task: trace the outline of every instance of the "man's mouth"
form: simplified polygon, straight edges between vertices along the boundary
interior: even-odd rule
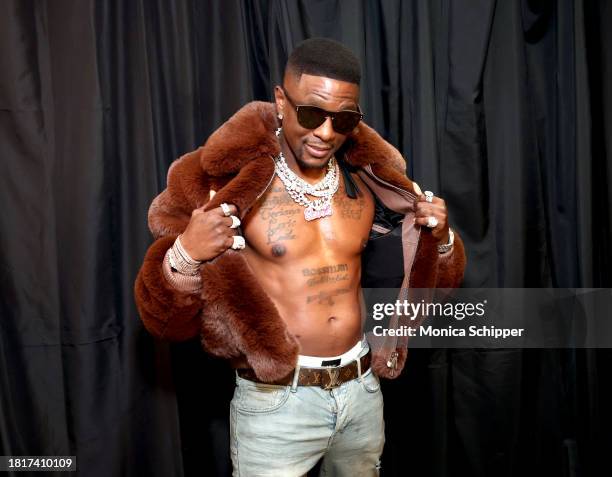
[[[331,148],[327,147],[321,147],[312,145],[307,143],[306,147],[309,153],[312,157],[321,158],[323,158],[327,156],[331,150]]]

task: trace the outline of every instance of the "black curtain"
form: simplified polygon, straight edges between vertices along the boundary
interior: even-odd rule
[[[343,41],[361,58],[363,68],[362,105],[367,122],[404,153],[411,178],[447,200],[452,224],[464,238],[468,257],[465,287],[610,287],[612,138],[612,4],[606,0],[283,0],[132,0],[5,0],[0,3],[0,225],[0,455],[75,455],[81,475],[230,475],[227,414],[234,376],[225,363],[204,355],[197,341],[171,346],[153,341],[138,321],[132,293],[133,282],[151,237],[145,223],[149,203],[164,186],[169,162],[203,143],[207,136],[243,104],[253,99],[270,100],[289,52],[302,39],[320,35]],[[411,350],[407,369],[400,379],[384,383],[387,441],[383,461],[383,475],[464,476],[512,475],[593,476],[612,472],[606,457],[612,445],[609,377],[612,367],[610,350]]]

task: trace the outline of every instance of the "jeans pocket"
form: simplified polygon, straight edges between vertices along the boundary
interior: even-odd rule
[[[261,383],[257,383],[237,377],[235,392],[233,401],[238,411],[257,414],[262,413],[271,413],[278,410],[285,404],[289,397],[290,393],[290,386],[280,385],[276,385]]]
[[[369,393],[375,393],[380,391],[380,381],[377,375],[373,372],[371,368],[365,372],[367,373],[362,375],[362,379],[361,383],[363,388]]]

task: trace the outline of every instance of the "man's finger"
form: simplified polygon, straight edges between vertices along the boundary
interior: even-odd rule
[[[232,214],[235,219],[232,219],[232,216],[226,217],[221,218],[221,223],[229,228],[235,229],[241,225],[241,223],[240,219],[236,216]],[[236,222],[236,226],[232,228],[232,225],[234,225]]]
[[[237,235],[234,236],[239,238],[235,239],[233,235],[227,239],[225,243],[227,247],[236,250],[240,250],[244,248],[245,248],[246,243],[243,236]]]
[[[237,207],[235,205],[231,204],[227,204],[230,214],[231,215],[237,215],[238,211]],[[212,210],[216,210],[221,216],[225,216],[225,214],[222,208],[220,207],[217,208]]]
[[[428,202],[424,200],[421,201],[417,201],[414,205],[414,210],[416,211],[423,210],[427,210],[431,211],[436,210],[442,210],[441,205],[435,202]]]
[[[431,207],[421,206],[416,209],[415,214],[416,217],[426,217],[430,216],[437,215],[435,210]]]
[[[416,194],[418,196],[422,195],[422,191],[420,187],[417,183],[413,181],[413,187]]]
[[[439,220],[435,227],[429,227],[428,224],[430,215],[425,217],[416,217],[414,221],[414,223],[420,225],[420,226],[429,228],[430,230],[439,229],[443,227],[444,226],[443,221]]]
[[[419,194],[414,201],[414,206],[415,208],[422,203],[430,204],[433,203],[426,200],[426,196],[423,194]],[[434,199],[432,200],[435,200],[435,196]]]

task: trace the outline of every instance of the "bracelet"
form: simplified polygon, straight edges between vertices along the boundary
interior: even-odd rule
[[[183,234],[179,235],[175,241],[175,246],[176,244],[177,251],[185,261],[191,265],[195,265],[199,266],[202,262],[203,261],[196,260],[191,257],[184,248],[180,239],[182,235]]]
[[[438,251],[440,254],[448,252],[453,246],[454,240],[454,235],[453,231],[449,227],[449,239],[447,244],[437,246]]]
[[[200,275],[185,275],[172,270],[170,262],[170,255],[171,247],[167,252],[162,265],[163,274],[167,282],[175,289],[182,292],[194,293],[201,292],[202,288],[202,279]]]
[[[168,251],[168,259],[172,269],[184,275],[192,276],[199,274],[199,268],[202,262],[194,259],[188,254],[182,245],[179,234],[172,247]]]

